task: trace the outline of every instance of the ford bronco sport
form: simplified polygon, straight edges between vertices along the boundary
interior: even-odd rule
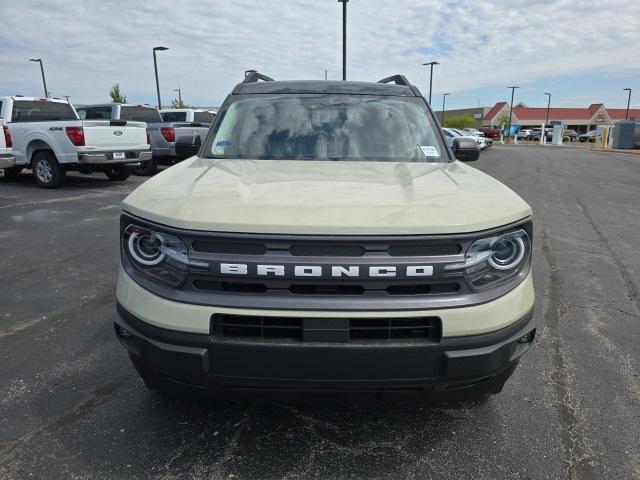
[[[317,81],[275,81],[257,72],[248,76],[227,98],[201,146],[196,136],[179,141],[177,146],[197,155],[168,169],[141,185],[124,200],[120,225],[121,263],[118,281],[115,332],[148,387],[162,391],[186,390],[195,392],[246,389],[333,391],[464,391],[482,395],[498,393],[534,340],[535,325],[532,313],[534,294],[531,271],[532,212],[528,204],[497,180],[461,162],[479,158],[474,140],[459,137],[448,148],[435,116],[418,90],[399,74],[376,83]]]

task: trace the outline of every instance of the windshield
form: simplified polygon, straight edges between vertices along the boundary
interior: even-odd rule
[[[449,159],[422,98],[365,95],[289,94],[242,97],[235,101],[226,109],[213,137],[205,150],[217,158],[332,160],[367,160],[378,161],[447,162]]]
[[[163,122],[182,122],[186,121],[187,116],[187,112],[162,112],[161,114]]]
[[[61,102],[54,102],[45,99],[36,101],[28,100],[15,100],[13,103],[12,122],[28,122],[51,121],[75,120],[79,119],[70,104]]]
[[[136,106],[121,106],[120,119],[130,121],[137,121],[151,123],[162,123],[162,118],[158,110],[152,107]]]

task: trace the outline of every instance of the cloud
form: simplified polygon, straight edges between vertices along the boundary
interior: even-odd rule
[[[36,56],[44,59],[49,89],[57,96],[70,95],[76,103],[104,101],[111,83],[119,82],[131,101],[155,103],[155,91],[152,46],[165,45],[171,50],[157,54],[163,99],[168,104],[179,83],[187,103],[218,105],[247,68],[256,68],[276,78],[323,78],[327,68],[332,79],[341,77],[341,7],[336,0],[269,0],[129,1],[3,0],[0,9],[1,18],[10,19],[0,31],[1,94],[39,95],[42,90],[37,66],[26,59]],[[427,69],[420,64],[434,59],[439,61],[433,89],[453,92],[590,72],[626,75],[639,72],[635,59],[640,58],[640,3],[636,0],[597,0],[581,3],[573,0],[492,2],[481,0],[436,1],[432,0],[351,0],[348,5],[348,78],[372,81],[394,73],[403,73],[423,88],[427,81]]]

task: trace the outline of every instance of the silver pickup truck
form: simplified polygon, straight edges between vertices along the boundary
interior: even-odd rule
[[[57,188],[66,181],[66,172],[73,170],[83,173],[104,172],[110,180],[121,181],[130,176],[132,166],[151,159],[148,134],[144,123],[121,121],[81,121],[71,104],[63,100],[17,96],[13,97],[0,97],[1,108],[0,121],[6,139],[8,134],[12,142],[13,165],[7,165],[4,171],[6,177],[16,177],[24,168],[32,168],[37,185],[46,188]]]
[[[188,135],[199,135],[204,139],[209,129],[209,124],[196,122],[164,122],[160,113],[157,108],[146,105],[109,103],[105,104],[84,105],[77,108],[80,118],[88,120],[100,119],[113,120],[121,120],[146,122],[150,137],[152,158],[134,169],[134,173],[141,175],[153,175],[157,170],[157,164],[172,164],[180,160],[175,154],[175,141],[179,136]]]

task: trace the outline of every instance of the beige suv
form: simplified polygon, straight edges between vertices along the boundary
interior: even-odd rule
[[[499,393],[535,337],[534,292],[531,271],[532,212],[528,204],[502,183],[462,162],[479,158],[473,139],[457,138],[448,148],[432,111],[418,90],[400,75],[374,83],[317,81],[276,81],[254,72],[228,96],[201,146],[197,137],[180,139],[176,148],[196,155],[148,180],[124,200],[121,221],[121,263],[117,291],[116,335],[150,389],[203,392],[251,389],[278,390],[455,392],[481,395]]]

